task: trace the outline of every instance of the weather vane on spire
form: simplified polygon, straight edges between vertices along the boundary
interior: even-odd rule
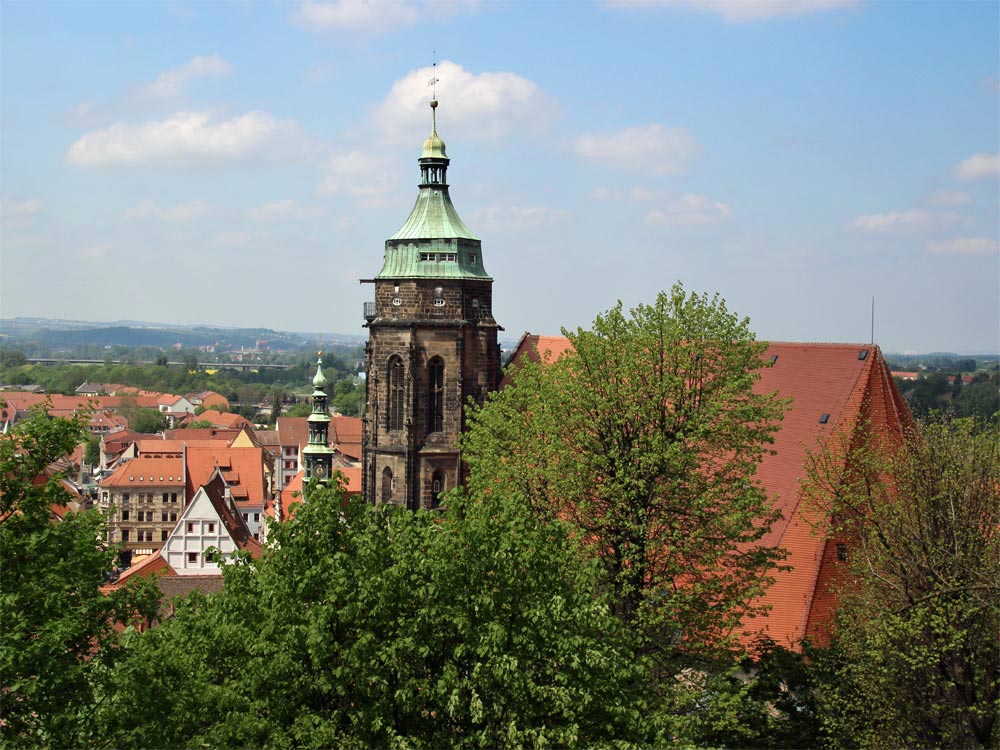
[[[432,97],[430,104],[432,111],[432,130],[436,133],[436,110],[438,103],[436,97],[436,86],[438,79],[436,76],[436,49],[433,52],[433,74],[431,78],[428,82],[428,86],[432,87]]]

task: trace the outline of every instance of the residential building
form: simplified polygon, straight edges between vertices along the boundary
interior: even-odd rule
[[[98,483],[99,507],[107,515],[109,526],[108,543],[122,545],[124,549],[138,555],[150,553],[161,546],[185,508],[186,494],[184,459],[180,457],[158,458],[138,457],[121,463],[111,474]]]

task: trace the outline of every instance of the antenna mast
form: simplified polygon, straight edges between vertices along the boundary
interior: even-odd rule
[[[874,345],[874,332],[875,310],[875,297],[873,294],[871,305],[871,339],[870,341],[871,345]]]

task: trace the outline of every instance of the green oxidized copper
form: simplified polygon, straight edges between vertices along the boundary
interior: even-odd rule
[[[459,278],[490,279],[483,265],[481,242],[462,221],[450,198],[446,176],[449,161],[445,145],[436,132],[436,100],[432,100],[431,105],[435,118],[431,135],[424,143],[421,156],[418,160],[421,170],[421,181],[416,202],[407,220],[401,228],[386,241],[384,266],[375,279],[436,278],[442,279]]]

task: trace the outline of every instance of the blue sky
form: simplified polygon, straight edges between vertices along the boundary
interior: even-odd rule
[[[860,0],[613,0],[604,2],[335,2],[0,2],[0,315],[106,320],[125,319],[362,333],[362,305],[373,289],[357,282],[380,270],[384,240],[405,221],[416,194],[418,154],[430,127],[428,79],[436,50],[440,134],[449,146],[452,197],[463,219],[484,241],[484,264],[494,278],[494,313],[510,337],[585,325],[620,299],[630,307],[681,281],[689,290],[719,292],[764,340],[868,341],[874,295],[876,340],[886,351],[1000,352],[1000,6],[994,2],[867,2]]]

